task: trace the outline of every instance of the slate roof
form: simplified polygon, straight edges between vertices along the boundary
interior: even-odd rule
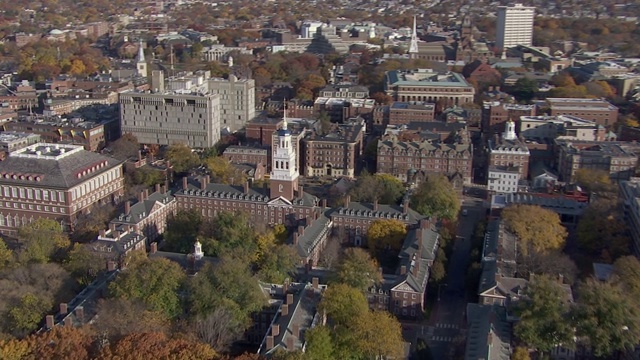
[[[116,159],[82,149],[75,149],[79,146],[68,145],[46,144],[51,147],[51,152],[55,151],[54,145],[69,150],[69,154],[54,154],[50,156],[21,156],[20,150],[10,154],[5,160],[0,162],[0,183],[22,185],[26,182],[32,183],[33,187],[61,188],[68,189],[93,177],[121,165],[122,162]],[[39,177],[40,181],[28,181],[27,176]],[[95,168],[95,169],[82,175],[83,171]],[[17,174],[16,180],[12,178],[11,174]],[[26,179],[20,179],[20,175],[24,175]],[[38,145],[46,145],[42,143]],[[27,148],[35,148],[31,146]]]
[[[305,228],[303,234],[298,237],[298,242],[295,248],[299,256],[305,258],[310,255],[313,250],[324,237],[327,237],[331,227],[331,221],[327,211],[320,214],[320,216]]]
[[[511,325],[506,319],[506,309],[497,306],[469,303],[467,306],[467,319],[468,329],[465,356],[465,360],[476,360],[480,359],[491,360],[509,360],[511,355]]]
[[[154,192],[147,197],[149,198],[131,205],[129,214],[121,213],[111,221],[115,223],[136,224],[143,219],[151,215],[153,207],[155,206],[157,202],[166,205],[176,200],[175,199],[170,192],[163,193],[159,192]]]
[[[400,220],[413,225],[426,217],[411,208],[408,209],[407,214],[404,214],[402,206],[396,205],[379,204],[377,210],[374,210],[374,204],[358,202],[349,202],[347,206],[340,207],[336,208],[331,212],[331,216],[341,215],[344,216],[369,217],[374,218],[392,218]]]

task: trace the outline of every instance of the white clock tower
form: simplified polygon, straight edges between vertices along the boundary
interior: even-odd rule
[[[270,177],[270,198],[282,197],[288,200],[294,199],[298,188],[298,183],[299,173],[297,167],[296,153],[293,148],[291,132],[287,129],[286,106],[285,104],[283,127],[278,132],[278,140],[274,147],[272,159],[272,169]]]

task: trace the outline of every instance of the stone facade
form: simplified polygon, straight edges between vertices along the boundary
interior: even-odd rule
[[[433,103],[441,102],[444,106],[458,105],[474,102],[475,89],[464,78],[461,74],[450,72],[440,72],[429,69],[416,69],[414,70],[402,70],[390,71],[385,74],[385,82],[384,87],[386,94],[392,96],[395,101],[417,101]]]

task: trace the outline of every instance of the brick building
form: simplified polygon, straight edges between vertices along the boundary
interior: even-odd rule
[[[20,226],[40,218],[49,218],[58,220],[65,230],[73,230],[78,214],[88,212],[93,205],[118,202],[123,193],[124,180],[121,163],[115,159],[84,150],[81,146],[41,143],[12,152],[4,161],[0,162],[0,185],[2,189],[0,196],[0,232],[13,233]]]
[[[555,145],[557,157],[557,168],[561,181],[574,182],[576,171],[580,169],[586,169],[601,170],[609,173],[612,180],[628,180],[634,175],[638,160],[636,153],[631,151],[623,146],[619,143],[611,142],[584,141],[578,142],[571,140],[556,140]]]
[[[282,118],[257,118],[246,124],[246,137],[248,142],[255,142],[261,145],[270,147],[272,146],[273,136],[276,131],[282,127]]]
[[[523,181],[528,178],[530,152],[525,143],[518,139],[515,132],[515,123],[512,121],[507,121],[505,128],[506,128],[502,136],[494,135],[488,142],[488,166],[487,170],[492,167],[501,166],[516,167],[519,169],[520,177]]]
[[[390,174],[405,182],[421,182],[428,174],[439,173],[451,178],[457,175],[462,177],[464,183],[470,183],[472,178],[472,153],[472,146],[470,142],[449,144],[437,141],[399,141],[396,136],[392,135],[378,142],[377,161],[377,172]]]
[[[242,146],[238,145],[233,145],[226,148],[222,156],[227,160],[232,163],[237,164],[262,164],[266,166],[269,162],[269,148],[265,147]]]
[[[411,122],[428,122],[434,120],[435,112],[435,104],[429,103],[418,103],[394,102],[389,107],[388,120],[387,124],[396,125],[403,124],[407,124]]]
[[[481,129],[485,136],[490,136],[503,131],[506,122],[510,120],[515,122],[518,119],[523,116],[536,116],[536,105],[525,105],[505,103],[498,101],[485,101],[483,104],[481,119]]]
[[[603,99],[590,99],[568,98],[547,98],[545,106],[549,108],[549,113],[551,116],[562,115],[572,115],[586,120],[590,120],[607,127],[613,125],[617,121],[618,115],[618,108],[607,101]]]
[[[55,143],[81,145],[88,151],[95,151],[105,144],[105,125],[76,118],[45,117],[34,115],[32,116],[22,116],[15,120],[7,122],[3,125],[4,131],[27,132],[40,135],[41,139],[46,142]]]
[[[337,125],[331,132],[325,135],[319,135],[316,131],[303,139],[304,157],[304,175],[309,177],[316,176],[346,176],[351,178],[355,177],[356,167],[363,149],[364,122],[355,120],[349,123]]]

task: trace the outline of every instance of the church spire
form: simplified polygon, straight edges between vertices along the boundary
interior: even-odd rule
[[[413,30],[412,32],[410,45],[409,50],[409,54],[417,54],[418,52],[418,47],[417,26],[417,20],[415,15],[414,14]]]
[[[140,38],[139,42],[138,57],[137,62],[146,62],[145,59],[144,52],[143,48],[142,41]]]

